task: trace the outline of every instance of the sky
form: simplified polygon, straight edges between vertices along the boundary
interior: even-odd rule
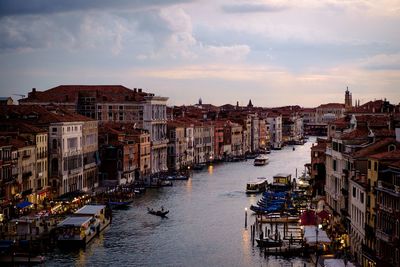
[[[354,98],[364,103],[370,100],[387,98],[391,103],[399,104],[400,97],[400,0],[392,0],[170,0],[7,0],[0,0],[0,96],[10,96],[17,100],[20,94],[26,95],[33,87],[43,91],[62,84],[118,84],[169,97],[168,105],[187,105],[196,103],[200,97],[206,103],[220,105],[228,103],[246,105],[250,98],[255,106],[271,107],[297,104],[304,107],[312,107],[331,102],[344,102],[344,92],[348,86]]]

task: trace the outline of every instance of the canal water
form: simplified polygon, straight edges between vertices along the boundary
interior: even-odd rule
[[[203,266],[291,266],[298,267],[309,266],[307,259],[297,258],[286,259],[273,256],[265,257],[257,246],[252,246],[250,235],[250,227],[244,229],[245,208],[256,203],[261,195],[247,196],[245,192],[246,182],[261,177],[267,177],[271,182],[273,174],[282,173],[291,173],[292,177],[296,177],[296,167],[299,177],[304,169],[304,164],[310,161],[310,146],[315,139],[311,139],[304,146],[288,146],[279,151],[274,151],[269,155],[270,161],[268,165],[260,167],[253,166],[253,159],[242,162],[215,164],[202,171],[195,171],[189,181],[174,181],[173,187],[167,187],[147,190],[145,194],[136,199],[128,210],[114,211],[112,225],[90,244],[86,249],[73,252],[61,251],[57,249],[47,256],[46,266]],[[167,218],[161,218],[147,213],[147,206],[157,209],[162,206],[170,210]],[[248,210],[248,225],[252,224],[256,218]]]

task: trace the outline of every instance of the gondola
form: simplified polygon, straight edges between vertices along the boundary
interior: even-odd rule
[[[162,217],[166,217],[166,216],[169,212],[169,210],[156,210],[158,211],[148,208],[146,209],[148,209],[148,213],[154,215]]]
[[[268,238],[256,238],[257,245],[260,247],[281,247],[283,243],[282,240],[274,240],[270,238],[266,237]]]
[[[133,201],[134,200],[129,200],[125,201],[108,201],[108,205],[113,209],[127,209],[129,206]]]

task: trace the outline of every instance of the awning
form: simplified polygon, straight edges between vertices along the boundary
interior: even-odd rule
[[[32,205],[34,203],[32,203],[28,201],[24,201],[22,202],[17,204],[16,206],[21,209],[25,208]]]

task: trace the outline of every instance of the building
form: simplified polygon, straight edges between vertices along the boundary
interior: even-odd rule
[[[316,146],[313,144],[311,148],[311,178],[313,181],[313,195],[325,195],[325,191],[324,189],[326,177],[326,157],[325,153],[328,140],[320,138],[318,137]]]
[[[278,113],[268,113],[267,117],[267,121],[270,126],[271,147],[274,149],[280,149],[282,146],[282,115]]]
[[[97,150],[97,121],[93,120],[81,115],[73,113],[62,108],[50,105],[43,107],[36,105],[15,105],[13,106],[4,106],[0,108],[0,118],[9,121],[21,121],[38,127],[47,129],[48,133],[48,176],[49,184],[52,188],[52,196],[56,196],[75,191],[85,191],[89,192],[98,186],[97,165],[95,153]],[[85,136],[82,134],[85,128]]]
[[[123,124],[109,123],[100,126],[99,131],[99,147],[101,164],[100,165],[100,172],[101,182],[103,186],[113,186],[122,184],[131,183],[139,177],[140,170],[139,169],[140,155],[139,153],[140,145],[135,134],[136,130],[132,124]]]
[[[237,157],[239,157],[243,155],[243,149],[242,151],[243,143],[242,127],[240,124],[227,121],[224,126],[224,144],[230,146],[230,156]]]
[[[347,88],[345,92],[345,108],[346,110],[350,110],[353,106],[352,98],[352,94],[349,91],[347,86]]]
[[[32,203],[41,204],[43,200],[50,195],[50,191],[48,185],[48,130],[34,126],[23,122],[13,121],[2,121],[0,124],[0,135],[5,135],[14,138],[21,137],[35,145],[35,151],[36,157],[35,161],[36,170],[34,180],[34,189],[33,194],[35,195],[35,199],[31,199]]]
[[[156,96],[153,94],[144,92],[139,88],[130,89],[120,85],[61,85],[42,92],[33,88],[26,98],[19,100],[20,105],[43,105],[41,106],[54,105],[61,106],[66,109],[99,121],[103,123],[107,122],[128,123],[136,124],[137,128],[141,128],[146,130],[150,133],[151,143],[151,172],[155,173],[167,170],[167,145],[168,141],[166,137],[167,128],[166,123],[167,118],[166,107],[167,97]]]
[[[188,165],[186,161],[186,157],[187,149],[188,145],[187,140],[185,137],[186,130],[183,124],[173,121],[169,121],[167,125],[167,134],[169,142],[168,143],[168,156],[167,163],[169,171],[174,171],[182,169],[187,167]]]
[[[388,147],[389,151],[372,155],[369,159],[368,168],[371,178],[377,177],[377,181],[371,181],[371,186],[374,198],[369,200],[373,208],[374,213],[367,212],[368,228],[366,225],[366,231],[371,232],[369,237],[365,240],[363,248],[363,263],[366,264],[380,266],[399,266],[400,246],[398,242],[400,234],[399,224],[400,214],[400,190],[397,190],[400,185],[397,178],[399,170],[400,154],[398,147],[399,143],[395,145],[391,144]]]
[[[151,173],[157,173],[168,170],[167,163],[167,146],[168,142],[167,135],[167,124],[166,103],[168,99],[167,97],[163,97],[155,96],[152,94],[144,97],[143,108],[143,129],[147,130],[150,134],[151,144]]]
[[[316,110],[316,123],[324,123],[326,124],[337,119],[344,117],[345,113],[345,105],[340,103],[330,103],[326,104],[323,104],[317,107]]]
[[[0,105],[13,105],[14,103],[13,99],[10,97],[0,97]]]

